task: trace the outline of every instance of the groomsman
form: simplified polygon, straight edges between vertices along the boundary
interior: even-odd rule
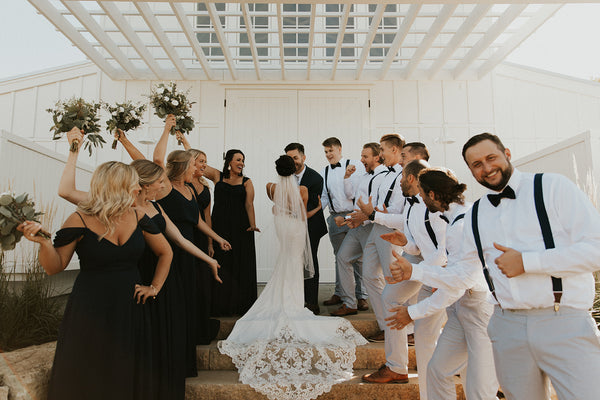
[[[353,211],[353,199],[347,196],[344,189],[344,177],[348,168],[355,168],[358,173],[348,178],[354,181],[364,173],[364,167],[360,162],[342,158],[342,144],[338,138],[331,137],[323,141],[325,156],[329,164],[322,170],[321,174],[324,179],[324,184],[321,196],[321,202],[323,210],[328,206],[330,215],[327,219],[329,237],[337,260],[337,253],[349,229],[346,225],[338,226],[335,221],[336,217],[343,217]],[[364,310],[366,303],[367,294],[363,284],[360,271],[362,267],[361,261],[357,260],[353,265],[355,281],[355,295],[357,299],[362,300],[361,304]],[[323,303],[327,306],[341,304],[341,297],[342,293],[338,269],[336,260],[336,279],[334,295]]]
[[[318,248],[320,240],[327,232],[327,228],[322,209],[307,220],[309,237],[314,267],[314,274],[313,278],[304,280],[304,291],[306,306],[316,315],[320,314],[320,309],[318,303],[319,270],[318,257]],[[323,189],[323,179],[319,173],[304,164],[306,159],[303,145],[299,143],[291,143],[286,146],[284,152],[293,159],[296,167],[295,174],[299,184],[308,188],[308,194],[307,211],[315,209],[319,204],[319,198]]]
[[[344,185],[346,196],[355,200],[354,208],[356,211],[343,217],[339,216],[336,221],[338,225],[345,224],[351,228],[346,235],[338,251],[336,259],[337,270],[339,274],[342,304],[339,308],[330,314],[334,316],[342,316],[356,314],[358,310],[362,311],[368,309],[365,299],[356,299],[355,290],[355,277],[353,264],[361,259],[368,236],[373,226],[371,221],[356,206],[357,199],[366,199],[376,194],[380,183],[388,169],[382,165],[380,144],[373,142],[364,145],[361,154],[361,161],[365,168],[365,172],[355,181],[348,179],[354,174],[358,174],[353,166],[348,167],[344,180]]]
[[[420,255],[417,265],[425,262],[440,265],[446,265],[446,239],[445,235],[446,225],[439,213],[429,211],[419,194],[418,177],[419,173],[430,166],[426,161],[417,159],[405,164],[402,174],[401,184],[402,192],[408,203],[405,207],[404,214],[401,218],[389,218],[386,222],[390,227],[403,230],[404,234],[397,231],[383,236],[384,239],[389,240],[398,235],[405,239],[400,243],[404,252],[415,256]],[[416,355],[417,359],[420,399],[427,400],[427,366],[435,349],[437,341],[446,318],[443,308],[429,315],[415,318],[414,330]],[[385,302],[385,306],[388,313],[387,321],[395,317],[394,313],[401,309],[407,310],[401,296],[399,299]],[[408,346],[400,347],[400,343],[392,339],[397,335],[405,335],[404,324],[401,329],[391,331],[395,336],[390,336],[393,353],[405,352],[408,358]],[[419,290],[417,301],[421,301],[431,296],[433,291],[431,287],[423,285]],[[393,286],[398,283],[392,280],[388,280],[388,284]],[[389,217],[398,217],[396,214]]]
[[[400,257],[392,272],[395,280],[413,279],[432,284],[445,284],[446,278],[457,275],[460,279],[451,279],[447,287],[451,289],[460,281],[464,290],[476,284],[482,272],[496,305],[488,326],[488,333],[492,342],[497,377],[507,399],[549,399],[549,380],[560,399],[598,399],[597,378],[600,374],[600,334],[590,313],[595,293],[594,271],[600,270],[600,216],[584,193],[565,177],[557,174],[536,175],[518,171],[510,163],[511,153],[494,134],[482,133],[469,139],[463,148],[463,157],[476,180],[489,189],[489,193],[477,201],[465,217],[462,256],[459,264],[441,268],[415,268]]]
[[[456,399],[454,376],[466,368],[466,377],[463,388],[468,399],[495,400],[498,387],[491,344],[487,331],[487,326],[494,307],[488,300],[489,295],[483,275],[479,274],[481,282],[467,290],[442,288],[413,306],[396,308],[396,314],[390,320],[394,327],[399,329],[412,321],[428,317],[446,309],[448,319],[427,368],[427,395],[430,400]],[[449,268],[460,262],[464,216],[471,204],[465,204],[463,193],[466,189],[466,185],[459,182],[451,171],[443,168],[433,168],[421,171],[419,177],[420,197],[432,215],[440,215],[446,226],[446,246]],[[413,268],[428,268],[431,264],[443,267],[444,263],[434,263],[427,259]]]

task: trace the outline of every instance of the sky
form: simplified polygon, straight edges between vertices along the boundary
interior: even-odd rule
[[[597,42],[600,37],[600,4],[567,4],[508,56],[506,61],[529,66],[584,79],[600,78],[600,53]],[[87,58],[59,32],[25,0],[11,0],[3,5],[3,11],[0,15],[0,80],[20,75],[82,61]]]

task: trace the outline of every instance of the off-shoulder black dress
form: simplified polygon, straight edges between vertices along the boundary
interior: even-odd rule
[[[136,303],[134,296],[135,285],[142,283],[137,264],[144,251],[145,243],[142,230],[154,234],[161,233],[148,217],[144,216],[138,223],[137,228],[124,244],[117,245],[106,239],[98,240],[98,235],[86,227],[64,228],[57,232],[54,242],[54,247],[61,247],[81,238],[75,248],[80,261],[80,271],[68,300],[60,330],[49,386],[48,400],[128,400],[145,398],[153,390],[150,374],[151,362],[151,350],[150,323],[146,306]]]
[[[172,267],[156,299],[149,298],[146,303],[151,312],[152,350],[152,381],[155,389],[146,400],[183,400],[185,396],[186,360],[186,313],[182,279],[180,268]],[[150,248],[146,247],[139,264],[142,281],[145,285],[151,284],[156,268],[157,258]],[[160,231],[164,234],[166,227],[166,221],[158,204],[152,202],[158,213],[150,218]]]

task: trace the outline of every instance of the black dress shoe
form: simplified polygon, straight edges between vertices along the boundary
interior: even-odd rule
[[[307,308],[316,315],[320,315],[320,308],[318,305],[312,304],[306,304],[305,307]]]

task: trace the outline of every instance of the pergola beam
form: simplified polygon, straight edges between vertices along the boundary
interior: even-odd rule
[[[472,32],[483,17],[487,15],[492,6],[489,4],[482,4],[477,6],[476,6],[470,15],[463,23],[453,36],[452,38],[439,56],[432,65],[428,73],[429,79],[433,79],[468,36]]]
[[[336,42],[336,45],[332,62],[332,69],[331,80],[334,80],[341,52],[342,43],[344,38],[350,11],[352,6],[351,4],[344,4],[344,9],[341,22],[339,31]]]
[[[312,57],[313,50],[315,25],[316,15],[316,8],[317,6],[313,4],[311,7],[310,25],[309,40],[308,48],[307,53],[307,80],[309,80],[311,71]]]
[[[398,30],[382,64],[380,75],[380,79],[384,79],[400,49],[401,46],[416,18],[422,6],[413,4],[409,9]]]
[[[433,4],[437,5],[442,4],[489,4],[494,5],[500,2],[492,0],[403,0],[401,4]],[[597,0],[539,0],[535,1],[529,0],[503,0],[501,4],[562,4],[597,3]],[[353,0],[352,4],[398,4],[398,0]],[[262,4],[298,4],[298,0],[254,0],[251,2]],[[340,0],[302,0],[302,4],[340,4]],[[164,0],[111,0],[117,2],[164,2]],[[178,0],[179,2],[188,3],[197,3],[199,0]],[[222,3],[222,0],[206,0],[205,3]],[[241,3],[245,0],[228,0],[229,3]]]
[[[384,13],[386,5],[382,4],[378,4],[373,17],[370,27],[369,33],[368,33],[363,46],[360,57],[357,63],[356,70],[355,79],[359,80],[370,51],[371,46],[378,29],[380,23]]]
[[[524,4],[510,5],[507,10],[503,14],[490,28],[484,37],[477,42],[465,56],[457,66],[453,72],[454,79],[460,79],[467,69],[477,58],[482,53],[493,43],[496,38],[502,34],[505,28],[509,26],[520,14],[527,6]]]
[[[497,65],[501,62],[518,46],[562,7],[563,6],[554,4],[542,7],[538,13],[527,21],[518,33],[514,34],[501,48],[497,49],[495,53],[481,66],[477,72],[479,79],[480,79],[492,70]]]
[[[285,80],[285,67],[284,54],[283,33],[283,29],[282,4],[276,4],[277,12],[277,20],[278,34],[279,48],[280,56],[281,78],[283,80]]]
[[[443,28],[454,12],[457,7],[455,4],[445,4],[442,8],[438,16],[431,26],[429,31],[423,39],[420,45],[415,52],[405,69],[404,74],[405,79],[409,79],[416,68],[430,48],[432,43],[436,39]]]
[[[69,22],[66,18],[62,16],[50,2],[46,0],[28,0],[32,6],[33,6],[45,17],[63,34],[89,58],[93,62],[104,71],[107,75],[113,79],[119,79],[119,72],[107,62],[103,55],[94,48]]]
[[[200,46],[186,15],[184,8],[181,4],[174,2],[170,2],[170,5],[173,10],[178,21],[187,39],[189,44],[194,52],[207,77],[211,81],[213,78],[212,70],[210,67],[207,59],[201,46]]]
[[[96,38],[102,46],[125,71],[133,78],[138,75],[137,73],[137,69],[126,55],[121,50],[102,28],[80,3],[76,2],[69,2],[62,0],[61,2],[84,27],[92,35]]]
[[[157,79],[164,79],[165,73],[155,60],[151,53],[148,50],[145,44],[144,44],[125,18],[120,12],[117,6],[111,2],[97,1],[100,7],[104,10],[115,26],[119,27],[121,32],[133,47],[152,72]]]
[[[223,54],[230,73],[232,77],[232,79],[237,80],[237,75],[236,70],[227,41],[225,35],[223,28],[221,24],[215,4],[212,2],[206,2],[206,7],[212,24]]]
[[[169,57],[171,62],[178,72],[182,79],[187,80],[188,76],[185,65],[184,65],[176,51],[172,45],[166,34],[162,29],[156,17],[152,12],[148,4],[144,2],[133,2],[140,13],[140,14],[159,42]]]
[[[249,9],[247,3],[240,4],[241,8],[247,35],[248,41],[250,47],[257,79],[261,80],[260,64],[258,58],[258,53],[254,38],[254,34],[252,28],[251,19],[249,16]]]

